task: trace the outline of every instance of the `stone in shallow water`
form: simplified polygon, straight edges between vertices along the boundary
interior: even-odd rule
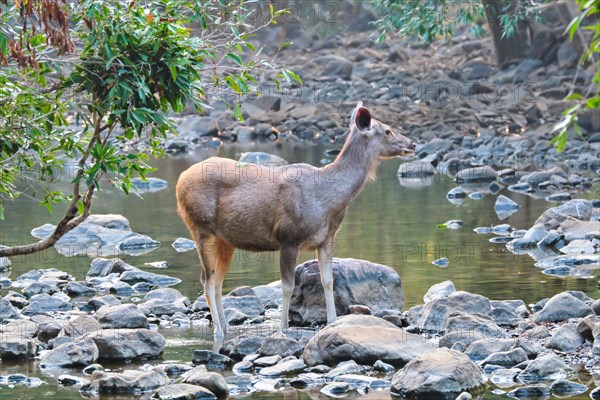
[[[94,362],[98,359],[99,353],[97,346],[92,340],[88,339],[78,340],[79,341],[65,343],[51,350],[43,355],[40,359],[40,367],[45,368],[52,368],[76,366],[85,366]]]
[[[153,399],[162,400],[214,400],[218,397],[205,387],[184,383],[180,383],[178,384],[171,384],[157,388],[152,396]]]
[[[83,385],[80,391],[84,393],[113,394],[132,394],[151,391],[169,384],[169,379],[163,370],[157,369],[152,369],[147,371],[133,370],[126,370],[122,372],[112,372],[96,371],[91,375],[89,384]]]
[[[222,369],[228,366],[233,364],[233,360],[227,356],[207,350],[195,350],[193,356],[192,362],[196,365],[200,365],[201,364],[206,366],[209,368],[215,368]]]
[[[410,362],[393,376],[391,392],[399,396],[422,399],[435,398],[454,398],[464,391],[480,391],[485,382],[482,370],[465,355],[456,351],[444,348],[439,348],[422,354]]]
[[[224,377],[218,373],[207,371],[203,365],[199,367],[196,367],[184,374],[182,382],[183,383],[201,386],[207,389],[219,398],[227,396],[228,390],[227,382]]]
[[[550,388],[553,394],[557,396],[573,396],[584,393],[588,390],[587,386],[583,384],[563,379],[560,379],[555,381],[551,384]]]
[[[448,259],[444,257],[433,261],[432,264],[439,267],[446,267],[449,265],[449,261]]]
[[[534,360],[528,364],[526,368],[518,376],[519,380],[525,383],[539,382],[540,381],[554,379],[561,379],[566,377],[567,373],[571,371],[569,367],[564,362],[560,357],[552,353],[548,354],[540,355]]]
[[[551,393],[550,387],[544,384],[534,384],[517,388],[508,393],[509,397],[520,399],[532,398],[537,399],[548,398]]]
[[[196,248],[195,242],[189,239],[185,238],[178,238],[173,242],[172,247],[178,252],[184,252],[192,250]]]
[[[160,333],[151,331],[147,329],[104,329],[99,332],[87,335],[97,344],[100,359],[126,361],[141,359],[149,359],[156,358],[162,355],[165,344],[165,339]]]
[[[566,292],[562,292],[554,296],[546,302],[541,311],[536,316],[534,320],[536,323],[547,322],[560,322],[572,318],[578,318],[593,314],[593,309],[585,303],[571,294]]]
[[[365,315],[349,315],[341,317],[334,323],[327,326],[318,332],[308,343],[304,351],[304,361],[310,366],[322,364],[333,366],[342,361],[353,360],[359,364],[370,365],[379,360],[398,367],[402,366],[415,357],[435,347],[434,343],[423,341],[420,336],[408,333],[381,318]],[[374,330],[379,333],[373,336]]]
[[[270,377],[284,376],[287,375],[297,373],[304,370],[308,366],[302,361],[293,357],[289,357],[291,358],[284,359],[277,364],[271,367],[267,367],[260,370],[259,374],[263,376]]]

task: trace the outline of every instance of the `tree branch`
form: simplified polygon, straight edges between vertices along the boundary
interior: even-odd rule
[[[93,147],[96,143],[100,134],[100,128],[101,118],[95,115],[93,117],[94,129],[94,133],[84,153],[79,160],[78,165],[78,170],[74,180],[73,189],[73,197],[67,208],[63,217],[59,222],[50,237],[37,243],[0,248],[0,257],[7,257],[28,254],[45,250],[54,245],[60,238],[83,222],[90,214],[91,200],[95,189],[95,185],[89,185],[83,196],[80,192],[80,179],[82,178],[85,164]],[[83,209],[82,214],[77,217],[78,209],[78,203],[82,198]]]

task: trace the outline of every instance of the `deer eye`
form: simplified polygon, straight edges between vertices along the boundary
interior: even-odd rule
[[[386,136],[387,135],[391,135],[392,134],[391,129],[390,131],[389,129],[385,131]]]

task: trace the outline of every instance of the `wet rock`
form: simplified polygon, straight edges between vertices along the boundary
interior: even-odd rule
[[[509,398],[510,397],[519,399],[524,398],[532,398],[536,399],[549,397],[551,393],[550,389],[547,385],[541,384],[535,384],[533,385],[529,385],[517,388],[508,393]]]
[[[47,343],[48,341],[57,337],[63,328],[63,326],[67,324],[67,321],[55,319],[48,316],[42,315],[32,316],[31,321],[37,325],[36,337],[40,342]]]
[[[555,333],[554,333],[546,344],[546,347],[557,350],[561,352],[570,352],[578,348],[584,344],[584,339],[577,330],[577,326],[573,324],[565,324],[567,325],[560,326]]]
[[[91,263],[90,269],[87,274],[87,277],[105,277],[111,274],[115,273],[120,274],[126,271],[135,270],[139,270],[138,268],[128,264],[119,258],[105,259],[107,258],[96,257],[98,258],[93,259]]]
[[[109,287],[109,292],[112,294],[119,296],[130,296],[134,293],[134,288],[130,285],[124,282],[119,281]]]
[[[89,338],[93,340],[98,348],[100,359],[125,361],[156,358],[163,354],[165,343],[165,339],[160,333],[151,331],[147,329],[103,329],[102,331],[88,335]]]
[[[149,325],[144,312],[134,305],[132,304],[121,304],[123,305],[111,306],[103,306],[96,312],[95,317],[104,329],[133,328],[148,328]]]
[[[493,308],[489,315],[495,322],[499,326],[504,326],[513,327],[518,326],[521,321],[522,323],[522,318],[518,315],[517,315],[510,311],[502,307],[498,308]]]
[[[496,201],[494,208],[497,215],[500,220],[504,219],[508,217],[517,211],[521,206],[515,202],[507,197],[502,195],[499,195]]]
[[[589,389],[586,385],[563,379],[560,379],[555,381],[551,384],[550,388],[552,392],[555,396],[573,396],[584,393]]]
[[[74,339],[87,335],[87,334],[101,331],[102,327],[94,318],[88,316],[82,315],[75,318],[64,323],[58,335],[57,336],[62,338],[63,337]]]
[[[224,377],[218,373],[212,372],[208,372],[204,366],[199,366],[185,373],[183,377],[182,383],[201,386],[207,389],[219,398],[226,397],[228,393],[228,386]]]
[[[592,240],[585,240],[577,239],[572,241],[567,245],[561,248],[560,247],[560,252],[564,254],[592,254],[596,252],[596,246]]]
[[[264,314],[264,307],[260,299],[256,296],[251,295],[249,296],[224,296],[222,300],[224,308],[232,308],[237,310],[246,315],[251,316],[256,316]]]
[[[338,316],[349,314],[349,305],[358,304],[367,306],[375,313],[383,309],[390,309],[403,310],[403,289],[400,277],[392,268],[362,260],[333,258],[333,271],[336,312]],[[324,294],[317,261],[313,260],[300,265],[296,269],[296,283],[290,306],[290,320],[292,324],[299,325],[321,324],[326,322],[326,314]]]
[[[11,319],[16,319],[20,318],[20,316],[18,310],[7,300],[1,297],[0,302],[0,322]]]
[[[544,380],[557,379],[561,379],[565,377],[570,369],[562,360],[561,358],[551,352],[550,354],[540,355],[534,360],[528,364],[526,368],[519,374],[518,379],[526,383],[535,382]]]
[[[433,261],[432,264],[437,266],[440,267],[446,267],[449,265],[449,261],[448,258],[444,257]]]
[[[488,337],[503,338],[507,335],[504,332],[489,316],[481,314],[469,314],[457,313],[459,314],[454,314],[448,318],[444,330],[447,333],[466,331],[469,332],[476,332]]]
[[[282,296],[281,281],[276,281],[267,285],[263,285],[254,287],[253,291],[255,294],[261,301],[265,308],[275,308],[282,304]]]
[[[396,370],[395,367],[380,360],[377,360],[373,365],[374,370],[377,371],[381,372],[386,373],[394,372]]]
[[[253,361],[253,364],[259,367],[267,367],[272,366],[276,364],[281,361],[283,357],[279,355],[274,355],[270,356],[266,356],[260,357]]]
[[[99,352],[95,343],[89,339],[84,339],[62,344],[46,353],[40,358],[40,367],[45,368],[84,366],[88,365],[96,361],[99,356]]]
[[[152,399],[165,400],[183,400],[218,399],[211,391],[204,387],[191,384],[181,383],[171,384],[160,387],[153,392]]]
[[[327,379],[331,379],[336,377],[340,375],[349,374],[359,374],[364,372],[365,368],[357,363],[353,360],[344,361],[339,363],[335,368],[333,368],[327,372],[326,377]]]
[[[297,357],[301,355],[304,349],[305,344],[288,336],[279,332],[278,332],[264,339],[259,350],[259,354],[266,356],[278,355],[282,357],[295,356]]]
[[[435,169],[431,163],[422,161],[413,161],[415,162],[402,163],[399,168],[398,172],[398,176],[402,178],[416,178],[427,177],[435,175]]]
[[[261,165],[266,166],[281,166],[289,164],[288,162],[282,158],[275,155],[263,152],[245,152],[241,154],[239,161],[245,163],[249,163]]]
[[[209,368],[213,368],[222,369],[233,364],[233,360],[228,356],[217,353],[207,350],[195,350],[193,356],[192,362],[196,365],[204,365]]]
[[[345,382],[333,382],[328,384],[319,391],[329,397],[338,397],[349,391],[350,387],[349,383]]]
[[[504,367],[512,367],[517,365],[527,360],[528,360],[527,354],[522,348],[516,348],[511,350],[499,352],[492,353],[481,362],[481,367],[489,364],[496,365]]]
[[[168,302],[175,303],[179,303],[185,305],[189,305],[190,303],[189,299],[181,294],[177,289],[169,288],[158,288],[160,289],[155,289],[149,292],[144,296],[144,300],[146,301],[154,299],[162,299]]]
[[[586,316],[593,313],[592,309],[587,304],[568,293],[564,292],[556,295],[546,302],[542,310],[535,316],[534,320],[536,323],[549,322],[560,322],[570,318],[578,318]]]
[[[70,303],[60,299],[57,297],[51,296],[45,293],[35,295],[30,299],[29,304],[21,312],[26,315],[31,315],[44,314],[49,312],[64,311],[68,311],[73,309],[73,305]]]
[[[63,288],[63,292],[71,297],[88,296],[95,296],[97,292],[96,289],[85,284],[77,282],[70,282]]]
[[[374,316],[358,315],[349,315],[339,318],[336,322],[325,327],[309,341],[304,351],[304,360],[309,367],[321,364],[330,365],[335,365],[342,361],[353,360],[361,364],[372,365],[375,361],[379,360],[395,366],[402,366],[415,357],[435,347],[433,343],[423,341],[421,337],[405,332],[388,322]],[[373,329],[377,330],[378,334],[373,336]]]
[[[245,373],[247,372],[251,372],[254,367],[252,362],[248,361],[241,361],[233,365],[232,370],[237,374]]]
[[[294,357],[289,357],[284,359],[277,364],[271,367],[267,367],[260,370],[259,374],[263,376],[270,377],[284,376],[297,373],[305,369],[306,365],[303,361],[298,359]]]
[[[446,398],[455,397],[464,391],[478,391],[484,384],[483,371],[465,355],[459,352],[444,348],[440,348],[424,353],[410,362],[393,376],[391,392],[398,396],[423,399],[434,398]]]
[[[452,189],[445,195],[449,199],[463,199],[467,197],[467,195],[463,188],[459,187],[456,187]]]
[[[569,217],[577,219],[581,221],[589,221],[592,214],[592,204],[590,200],[575,199],[556,207],[551,208],[547,210],[536,220],[535,224],[544,224],[549,229],[553,229],[559,226],[565,220],[569,219]]]
[[[464,313],[468,314],[477,313],[485,315],[491,311],[491,305],[488,299],[479,295],[461,291],[451,293],[448,297],[431,301],[424,305],[415,324],[421,331],[436,332],[440,332],[444,330],[449,316],[453,313]]]
[[[60,254],[67,256],[78,254],[93,256],[113,255],[120,250],[127,253],[128,247],[132,246],[137,247],[146,247],[152,249],[157,247],[161,244],[153,240],[147,236],[132,232],[129,226],[127,219],[119,215],[105,214],[107,215],[91,215],[82,223],[72,230],[68,232],[58,240],[54,247]],[[32,231],[32,235],[40,239],[45,239],[50,236],[55,228],[53,225],[47,224]]]
[[[463,349],[466,349],[473,343],[480,340],[487,339],[487,337],[477,332],[460,331],[458,332],[447,333],[439,339],[439,347],[445,347],[453,349],[461,349],[460,351],[464,351]]]
[[[156,274],[144,271],[139,270],[135,271],[126,271],[121,274],[120,280],[129,284],[134,285],[140,283],[149,283],[149,284],[162,287],[163,286],[171,286],[179,283],[182,281],[180,279],[163,275]]]
[[[95,311],[103,306],[107,306],[109,307],[119,305],[122,303],[118,298],[113,295],[106,295],[104,296],[98,296],[91,298],[87,303],[88,308],[89,306],[90,311]]]
[[[96,371],[104,371],[104,367],[102,365],[98,364],[92,364],[90,365],[89,365],[82,370],[83,373],[87,375],[91,375]]]
[[[567,219],[561,223],[558,229],[558,233],[564,236],[566,241],[571,242],[578,240],[587,240],[600,239],[599,221],[582,221]]]
[[[196,248],[195,242],[192,240],[185,238],[178,238],[172,243],[172,247],[178,252],[186,252],[192,250]]]
[[[153,298],[138,305],[138,309],[146,316],[154,315],[157,316],[168,315],[172,315],[177,312],[183,313],[187,313],[187,308],[181,303],[174,302],[170,301],[160,298]]]
[[[340,375],[334,378],[334,381],[343,382],[348,382],[351,386],[361,388],[377,389],[386,388],[390,386],[390,382],[386,380],[373,377],[355,374],[343,374],[345,375]]]
[[[89,380],[88,379],[72,375],[62,374],[57,378],[57,382],[59,385],[66,386],[73,386],[89,384]]]
[[[456,176],[456,181],[459,183],[484,183],[482,182],[490,183],[496,180],[497,176],[497,172],[492,168],[488,166],[484,166],[482,167],[478,167],[465,169],[458,172]]]
[[[484,338],[474,341],[469,344],[464,353],[472,359],[478,361],[486,358],[495,353],[501,353],[509,351],[515,347],[515,340],[511,339],[498,339]]]
[[[9,336],[3,336],[0,342],[0,359],[4,360],[15,359],[29,359],[34,357],[37,353],[37,347],[34,340],[28,338]]]
[[[520,369],[514,368],[507,369],[503,368],[499,368],[492,373],[490,377],[490,381],[496,385],[502,388],[507,388],[515,386],[516,382],[516,378],[521,371]]]
[[[122,372],[112,372],[96,371],[91,375],[89,384],[85,385],[80,389],[82,393],[115,394],[134,394],[148,392],[169,384],[169,379],[163,370],[157,369],[152,369],[147,371],[131,370],[126,370]]]
[[[56,282],[35,282],[25,287],[22,291],[26,297],[30,298],[35,295],[44,293],[51,295],[59,291]]]
[[[220,351],[234,360],[238,361],[242,360],[245,356],[258,353],[264,339],[264,336],[253,335],[249,334],[244,334],[226,341]]]

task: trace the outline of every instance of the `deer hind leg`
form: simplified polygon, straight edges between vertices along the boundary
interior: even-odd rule
[[[235,250],[234,246],[219,238],[216,238],[216,261],[215,282],[215,299],[217,311],[223,332],[227,333],[227,321],[224,313],[222,301],[222,290],[223,282],[229,269]]]
[[[332,262],[334,247],[333,239],[329,240],[318,248],[318,259],[320,274],[326,302],[327,318],[327,324],[334,323],[337,317],[335,305],[333,287],[333,269]]]
[[[289,309],[292,295],[294,290],[295,282],[295,265],[298,252],[298,247],[282,247],[280,254],[280,266],[282,289],[282,298],[283,302],[282,313],[282,329],[287,329],[289,325]]]
[[[228,244],[213,235],[205,240],[197,243],[199,251],[202,267],[201,279],[204,289],[206,300],[209,306],[211,316],[213,321],[215,337],[222,339],[224,336],[226,323],[222,309],[221,296],[221,291],[223,280],[228,270],[231,257],[225,259],[221,256],[222,252],[221,249]]]

